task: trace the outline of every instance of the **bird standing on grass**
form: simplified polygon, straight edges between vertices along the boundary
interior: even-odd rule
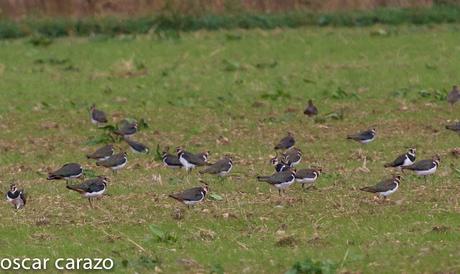
[[[183,203],[189,207],[203,201],[209,191],[208,185],[206,184],[203,186],[197,187],[185,190],[184,191],[168,195],[172,198]]]
[[[290,132],[287,133],[289,134],[285,137],[281,139],[279,143],[275,145],[274,149],[277,150],[279,149],[284,150],[288,149],[294,146],[295,142],[295,140],[292,133]]]
[[[129,122],[125,120],[123,120],[120,124],[119,128],[113,132],[117,135],[123,136],[122,137],[134,135],[137,131],[138,130],[138,126],[137,122]]]
[[[96,109],[96,108],[95,104],[93,104],[90,109],[91,122],[94,124],[98,125],[107,123],[108,121],[106,115],[103,111]]]
[[[308,188],[314,185],[316,181],[320,175],[323,169],[319,168],[315,168],[313,169],[303,169],[297,170],[295,174],[296,182],[297,182],[301,184],[303,189],[306,185]]]
[[[114,154],[113,144],[108,144],[98,149],[94,152],[89,154],[87,154],[87,158],[90,159],[99,160],[103,160],[108,158]]]
[[[24,207],[26,203],[26,197],[23,190],[22,189],[18,189],[16,185],[14,184],[13,183],[10,187],[10,190],[7,192],[6,197],[7,201],[13,205],[16,209],[20,209]]]
[[[116,171],[123,168],[127,163],[128,162],[127,157],[127,153],[125,152],[120,152],[122,153],[115,154],[104,160],[97,161],[95,165],[100,166],[112,169],[113,173],[116,173]]]
[[[149,148],[145,145],[136,141],[129,139],[128,137],[124,137],[125,142],[126,142],[134,153],[147,153],[149,152]]]
[[[262,182],[266,182],[278,189],[279,194],[281,197],[281,192],[283,192],[284,193],[287,188],[295,181],[295,175],[296,173],[294,169],[289,169],[291,170],[288,170],[276,173],[270,176],[257,176],[257,180]]]
[[[62,166],[62,167],[55,171],[49,173],[47,179],[50,180],[56,180],[63,179],[67,180],[81,177],[83,174],[83,169],[81,165],[77,163],[69,163]]]
[[[376,135],[376,130],[373,128],[368,130],[360,132],[356,134],[352,134],[347,136],[347,139],[349,139],[360,142],[362,144],[366,144],[371,142],[375,139]]]
[[[191,172],[192,169],[198,166],[203,166],[207,164],[204,158],[191,153],[184,150],[180,147],[178,147],[177,149],[176,147],[177,156],[179,160],[182,165],[186,170],[187,171]]]
[[[219,175],[217,176],[223,177],[229,174],[232,169],[233,165],[232,158],[228,156],[226,156],[226,157],[220,160],[206,168],[200,171],[201,174],[206,174],[204,173]]]
[[[98,176],[97,178],[90,179],[80,184],[72,185],[67,185],[66,187],[71,190],[75,191],[81,194],[83,197],[88,198],[89,203],[92,209],[93,205],[92,204],[92,199],[97,198],[103,195],[107,189],[108,178],[102,176]]]
[[[290,166],[290,167],[294,167],[295,165],[299,164],[302,159],[302,152],[300,149],[293,147],[292,147],[283,153],[283,158],[284,156],[283,162]]]
[[[311,99],[308,101],[308,105],[304,111],[304,114],[310,117],[314,116],[318,114],[318,110],[316,106],[313,103]]]
[[[382,197],[385,201],[388,196],[392,194],[398,190],[401,178],[399,175],[397,175],[389,179],[386,179],[380,182],[373,186],[364,187],[359,190],[377,194],[379,198]]]
[[[416,149],[414,148],[409,148],[407,152],[407,153],[400,155],[393,161],[385,164],[384,167],[389,168],[387,167],[401,168],[405,166],[409,166],[411,165],[415,162],[416,156]]]
[[[426,183],[426,176],[430,175],[435,173],[440,163],[440,157],[437,155],[431,159],[421,160],[409,166],[405,166],[401,169],[406,169],[414,171],[418,176],[424,176],[425,181]]]

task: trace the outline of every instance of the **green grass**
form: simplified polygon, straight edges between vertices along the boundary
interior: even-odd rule
[[[182,33],[177,38],[164,38],[153,35],[56,39],[47,46],[35,46],[27,39],[0,41],[0,189],[5,192],[13,180],[25,188],[30,197],[26,210],[16,211],[5,203],[0,208],[0,257],[112,257],[116,263],[115,273],[151,273],[156,268],[164,272],[283,273],[291,269],[308,269],[333,265],[340,272],[386,273],[455,272],[460,271],[459,164],[448,152],[458,145],[459,136],[444,129],[444,124],[459,118],[459,106],[451,107],[442,99],[453,84],[458,84],[459,25],[442,25],[434,27],[420,26],[358,28],[313,28]],[[116,176],[87,160],[84,155],[98,147],[84,144],[103,133],[89,122],[88,108],[93,103],[110,114],[110,120],[118,121],[126,117],[145,119],[149,126],[138,133],[136,139],[148,144],[153,151],[156,145],[183,146],[192,151],[210,150],[213,161],[230,152],[235,158],[234,176],[222,182],[213,177],[202,176],[210,184],[211,192],[223,196],[222,202],[209,200],[189,210],[166,196],[170,193],[198,185],[200,174],[167,169],[154,160],[154,153],[144,156],[129,154],[129,165]],[[268,163],[274,143],[288,131],[293,132],[304,155],[303,167],[320,164],[325,171],[318,181],[318,190],[303,192],[298,185],[291,187],[283,197],[278,197],[277,191],[255,180],[256,175],[273,173]],[[383,164],[403,152],[409,146],[416,146],[419,160],[441,154],[441,168],[426,182],[410,174],[404,175],[402,186],[388,203],[380,204],[358,189],[391,175],[393,171],[383,169]],[[96,173],[110,175],[109,195],[97,202],[97,210],[90,210],[85,200],[64,188],[65,181],[46,181],[46,172],[70,161],[81,163]],[[309,98],[313,99],[322,113],[343,112],[343,120],[326,119],[325,123],[317,123],[301,114]],[[378,139],[365,147],[344,139],[345,135],[371,126],[377,127]],[[158,238],[149,226],[158,226],[167,236]],[[362,168],[364,154],[369,172]],[[118,149],[128,149],[121,142]]]
[[[152,16],[128,18],[113,18],[109,17],[73,19],[65,18],[27,18],[20,21],[14,22],[5,18],[0,21],[0,39],[9,39],[30,36],[53,38],[67,36],[91,36],[95,35],[114,36],[122,34],[142,34],[155,33],[161,37],[177,36],[179,31],[185,31],[235,29],[258,29],[294,28],[305,26],[321,26],[354,27],[372,26],[378,24],[383,24],[392,26],[405,24],[424,25],[451,23],[460,23],[460,5],[435,4],[430,8],[383,8],[367,11],[350,11],[330,12],[296,11],[284,13],[263,13],[226,11],[222,14],[212,14],[203,9],[196,10],[183,14],[173,9],[165,9]]]

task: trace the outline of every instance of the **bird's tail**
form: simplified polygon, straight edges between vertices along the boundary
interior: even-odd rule
[[[368,192],[372,192],[373,194],[374,190],[372,187],[364,187],[359,189],[362,191]]]
[[[179,201],[183,201],[181,199],[173,194],[171,194],[169,195],[167,196],[169,197]]]
[[[385,169],[386,168],[391,167],[393,167],[393,164],[391,163],[388,163],[384,164]]]
[[[48,180],[52,180],[61,179],[61,177],[57,175],[50,173],[49,172],[47,179]]]
[[[266,182],[268,180],[269,176],[257,176],[257,180],[262,182]]]

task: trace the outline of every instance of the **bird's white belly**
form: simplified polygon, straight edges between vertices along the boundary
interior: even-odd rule
[[[397,190],[399,186],[398,184],[394,189],[386,191],[387,192],[379,192],[379,195],[382,196],[386,197],[397,191]]]
[[[71,179],[78,178],[84,174],[82,172],[76,175],[69,176],[68,178],[73,178]]]
[[[432,174],[436,172],[437,167],[436,166],[428,170],[416,171],[414,172],[419,176],[426,176]]]
[[[292,167],[293,167],[299,164],[302,158],[299,158],[299,160],[295,162],[293,162],[289,165]]]
[[[360,143],[365,144],[369,143],[373,141],[375,137],[373,137],[373,138],[365,140],[360,140]]]
[[[99,122],[92,118],[91,117],[91,122],[94,124],[98,124]]]
[[[203,197],[199,200],[194,201],[186,200],[182,201],[185,203],[183,204],[190,205],[195,205],[197,203],[202,201],[204,197]]]
[[[195,168],[195,165],[190,163],[183,158],[184,157],[180,157],[179,159],[181,163],[185,168],[187,170]]]
[[[279,189],[285,189],[289,187],[295,180],[296,179],[293,179],[290,181],[278,184],[275,184],[274,186]]]
[[[415,162],[411,161],[407,156],[402,165],[403,166],[409,166],[413,164]]]
[[[308,183],[313,183],[315,182],[317,178],[315,177],[313,178],[305,178],[301,179],[297,178],[296,181],[299,183],[303,183],[301,184]]]
[[[125,167],[128,161],[126,160],[125,162],[120,165],[112,167],[110,168],[113,170],[117,170],[122,168]]]
[[[102,193],[104,193],[106,189],[104,189],[98,192],[86,193],[83,194],[84,197],[89,198],[98,197],[102,195],[104,194]]]

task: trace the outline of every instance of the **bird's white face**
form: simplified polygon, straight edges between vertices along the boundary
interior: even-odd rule
[[[11,185],[10,190],[10,191],[14,193],[14,191],[15,193],[17,189],[16,185]]]

